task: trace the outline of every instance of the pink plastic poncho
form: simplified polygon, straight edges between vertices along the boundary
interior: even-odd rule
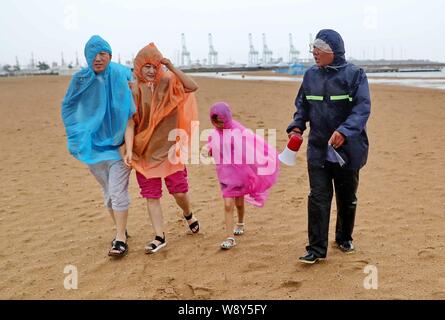
[[[209,138],[208,146],[215,161],[217,171],[217,175],[220,183],[222,194],[224,198],[229,198],[245,196],[246,201],[258,207],[263,207],[268,195],[268,190],[276,183],[279,171],[279,163],[276,149],[265,142],[262,138],[232,119],[232,115],[228,103],[220,102],[212,106],[209,117],[218,116],[218,120],[223,121],[224,125],[224,129],[215,128]]]

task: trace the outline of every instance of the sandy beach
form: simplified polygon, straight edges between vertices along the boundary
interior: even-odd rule
[[[371,85],[372,113],[368,124],[370,154],[367,166],[360,173],[359,201],[354,236],[357,252],[347,256],[330,244],[327,260],[314,266],[301,265],[297,260],[304,251],[307,240],[307,203],[308,185],[305,141],[295,167],[282,167],[280,177],[265,207],[259,210],[248,205],[246,212],[246,233],[238,239],[238,247],[224,253],[218,247],[224,236],[223,205],[213,165],[189,165],[190,193],[194,210],[201,223],[200,235],[188,235],[186,223],[182,219],[173,199],[165,189],[162,201],[167,232],[167,247],[155,255],[144,255],[144,246],[153,236],[144,200],[140,198],[134,172],[130,181],[131,204],[128,228],[130,253],[123,260],[111,260],[107,255],[115,231],[103,203],[100,187],[86,167],[69,155],[60,114],[60,105],[68,85],[70,77],[52,77],[0,78],[0,148],[2,164],[0,168],[0,241],[3,245],[0,254],[0,299],[301,299],[445,299],[445,184],[444,155],[445,91],[392,86]],[[195,77],[200,86],[197,96],[200,114],[201,130],[209,128],[208,111],[211,104],[223,100],[231,104],[235,118],[250,128],[277,129],[277,147],[282,150],[287,140],[285,130],[295,109],[293,102],[300,83],[224,80]],[[64,267],[74,265],[78,271],[78,290],[64,289]],[[363,284],[367,265],[378,269],[378,289],[365,289]],[[330,243],[334,241],[335,209],[331,217]]]

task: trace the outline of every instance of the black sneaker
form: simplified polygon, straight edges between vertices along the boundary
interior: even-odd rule
[[[355,252],[355,248],[352,242],[353,241],[344,241],[346,242],[338,243],[338,248],[343,252],[347,254],[349,254]]]
[[[307,253],[305,256],[299,257],[299,261],[302,263],[309,264],[313,264],[317,262],[317,261],[321,261],[325,260],[325,257],[319,257],[315,255],[315,254],[311,252],[307,252]]]

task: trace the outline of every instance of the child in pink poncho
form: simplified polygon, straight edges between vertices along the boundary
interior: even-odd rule
[[[263,207],[268,195],[268,191],[276,182],[279,170],[279,163],[276,149],[266,143],[262,138],[232,119],[232,115],[228,103],[220,102],[213,105],[210,112],[210,119],[215,128],[210,136],[208,145],[209,153],[214,158],[225,207],[225,217],[227,237],[221,244],[221,249],[230,249],[237,244],[233,235],[242,235],[244,231],[244,200],[257,207]],[[236,205],[238,216],[238,222],[234,230],[233,212]]]

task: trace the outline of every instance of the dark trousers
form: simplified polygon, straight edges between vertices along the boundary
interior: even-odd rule
[[[306,249],[318,256],[325,257],[327,253],[329,224],[331,206],[334,188],[336,197],[337,211],[336,233],[335,240],[339,243],[351,240],[354,226],[356,212],[357,200],[356,194],[359,182],[359,170],[350,170],[341,168],[338,164],[327,162],[324,167],[319,167],[309,166],[310,193],[308,197],[308,230],[309,244]]]

